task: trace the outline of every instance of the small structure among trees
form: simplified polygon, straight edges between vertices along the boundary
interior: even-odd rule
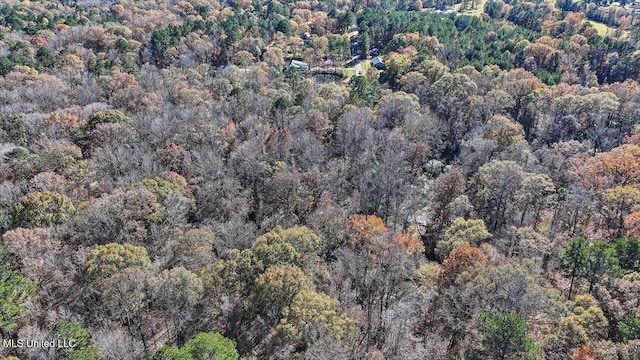
[[[286,71],[292,68],[297,69],[303,72],[307,72],[309,70],[309,66],[307,63],[297,60],[291,59],[286,62],[284,66]]]
[[[384,62],[380,56],[376,56],[371,59],[371,65],[380,70],[385,70],[386,68]]]

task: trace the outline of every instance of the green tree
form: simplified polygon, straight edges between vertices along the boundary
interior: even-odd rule
[[[302,257],[291,243],[287,242],[277,229],[260,237],[251,248],[240,251],[234,249],[226,253],[223,258],[206,271],[206,283],[210,291],[226,293],[234,293],[238,291],[248,296],[253,292],[256,278],[273,266],[282,265],[302,266]]]
[[[313,284],[299,267],[288,265],[277,265],[271,267],[256,279],[256,286],[255,295],[253,300],[254,308],[262,314],[268,319],[279,319],[282,311],[286,307],[290,305],[294,298],[300,291],[313,289]]]
[[[485,313],[480,313],[476,323],[477,328],[483,337],[482,342],[484,359],[493,359],[497,360],[512,359],[534,359],[538,350],[537,346],[529,336],[530,328],[526,322],[517,315],[513,314],[498,314],[495,316],[491,316]]]
[[[340,303],[324,294],[309,290],[301,292],[294,297],[292,304],[283,311],[283,317],[277,327],[278,331],[291,343],[305,346],[313,341],[313,335],[319,333],[313,330],[319,327],[324,328],[328,335],[337,340],[342,340],[348,338],[355,326],[355,321],[348,316],[340,313]]]
[[[410,67],[411,67],[412,61],[411,57],[407,54],[399,54],[391,54],[385,57],[385,65],[386,69],[383,74],[383,78],[387,80],[389,84],[392,88],[397,88],[399,81],[404,74],[406,74]]]
[[[277,226],[277,227],[265,234],[264,234],[257,238],[254,244],[256,246],[264,244],[265,245],[272,245],[278,243],[289,243],[300,255],[309,254],[318,254],[324,249],[324,242],[322,238],[306,227],[302,226],[297,226],[287,229]]]
[[[190,354],[193,360],[236,360],[240,358],[234,342],[218,333],[209,332],[207,333],[200,333],[195,338],[188,341],[183,348],[184,351]]]
[[[290,85],[291,89],[295,91],[297,85],[302,79],[302,72],[298,69],[292,66],[283,72],[286,82]],[[283,111],[291,106],[290,100],[286,97],[279,97],[274,103],[272,107],[272,113],[276,111]],[[288,105],[285,101],[289,101]]]
[[[134,48],[127,40],[123,38],[119,38],[115,43],[115,47],[120,53],[125,54],[130,51]]]
[[[53,336],[58,339],[63,339],[68,342],[66,343],[73,342],[76,348],[82,348],[86,347],[90,345],[91,339],[86,329],[81,326],[80,325],[65,321],[58,321],[52,325],[50,332]]]
[[[158,203],[165,203],[168,198],[175,197],[180,197],[186,205],[192,206],[193,202],[190,198],[191,195],[186,187],[174,182],[169,181],[159,178],[152,179],[144,179],[140,181],[123,188],[124,192],[131,190],[142,188],[148,190],[157,196]]]
[[[597,341],[602,339],[606,336],[609,325],[608,320],[603,311],[599,306],[597,300],[591,295],[586,294],[582,295],[577,295],[573,304],[572,314],[562,318],[559,324],[559,335],[568,348],[574,348],[588,343],[591,341]]]
[[[631,340],[640,339],[640,318],[634,318],[636,317],[630,319],[626,322],[619,322],[617,326],[619,332],[622,338],[622,341],[626,343]]]
[[[85,273],[89,279],[93,279],[106,278],[113,275],[119,271],[129,267],[148,268],[151,264],[147,251],[144,247],[136,246],[129,244],[123,244],[112,243],[98,246],[89,253],[85,266]]]
[[[195,338],[188,341],[185,346],[179,349],[172,346],[164,346],[159,349],[150,356],[150,360],[237,360],[239,356],[234,342],[218,333],[209,332],[211,333],[200,333]]]
[[[270,244],[256,242],[248,254],[249,258],[241,260],[248,260],[251,262],[250,269],[254,276],[254,278],[263,273],[269,268],[276,265],[301,265],[301,256],[290,243],[284,242],[278,242]]]
[[[95,349],[89,348],[85,348],[81,349],[72,349],[66,359],[67,360],[99,360],[100,358],[99,354],[98,353]]]
[[[483,220],[466,220],[462,218],[457,218],[446,231],[442,240],[437,243],[435,250],[435,254],[441,261],[447,258],[452,250],[461,246],[478,246],[482,240],[488,239],[491,235],[486,228]]]
[[[640,241],[635,238],[623,238],[618,240],[613,244],[618,260],[619,266],[623,269],[627,271],[640,271]]]
[[[125,115],[119,110],[107,110],[105,111],[100,111],[94,114],[89,118],[88,125],[89,130],[93,130],[98,124],[105,123],[130,123],[131,119]]]
[[[152,34],[149,46],[154,61],[156,65],[163,66],[167,65],[165,59],[164,59],[167,49],[177,44],[178,40],[172,32],[170,28],[164,28],[162,29],[156,29]]]
[[[359,29],[358,42],[358,44],[360,52],[360,59],[364,59],[368,58],[371,44],[369,29],[367,26],[364,26]]]
[[[586,257],[585,277],[586,277],[589,283],[589,293],[592,293],[594,286],[603,278],[607,276],[615,275],[618,269],[618,262],[616,257],[615,248],[611,246],[607,243],[599,240],[587,248]]]
[[[227,40],[226,40],[228,44],[233,44],[240,40],[242,37],[241,27],[240,26],[237,17],[233,16],[229,16],[229,17],[220,23],[220,25],[224,32],[227,36]]]
[[[183,349],[179,349],[175,347],[171,346],[167,346],[165,345],[156,351],[150,356],[150,360],[193,360],[193,357],[187,352]]]
[[[6,56],[0,56],[0,76],[4,76],[5,75],[11,71],[15,65],[13,61],[9,58]]]
[[[289,19],[283,18],[277,23],[276,28],[277,31],[281,32],[287,36],[291,36],[291,35],[293,31],[291,23]]]
[[[0,122],[0,128],[6,132],[10,139],[19,145],[23,146],[27,146],[27,131],[25,121],[27,116],[23,113],[18,113],[12,115],[5,119]]]
[[[66,360],[99,360],[99,355],[95,349],[91,347],[91,339],[86,329],[77,324],[64,321],[57,321],[51,328],[50,332],[53,339],[64,340],[69,345],[74,346],[70,349],[60,349],[59,351],[66,353]]]
[[[380,98],[380,87],[378,83],[373,81],[368,80],[365,76],[356,76],[351,78],[349,84],[351,87],[349,94],[349,102],[360,107],[372,107]]]
[[[37,68],[40,70],[47,69],[51,69],[58,65],[58,60],[54,54],[53,51],[45,47],[42,47],[37,50],[36,55],[36,60],[38,61]]]
[[[70,199],[64,195],[54,192],[44,191],[46,192],[36,192],[30,193],[20,198],[14,208],[12,214],[13,220],[16,226],[29,228],[56,225],[61,223],[74,213],[76,209]]]
[[[22,276],[14,272],[15,262],[12,256],[0,245],[0,331],[4,337],[14,332],[18,326],[17,318],[20,314],[28,298],[35,293],[35,286]]]
[[[560,266],[567,276],[571,276],[571,283],[567,299],[570,299],[573,291],[575,278],[583,275],[584,274],[587,262],[587,250],[589,245],[587,239],[579,237],[574,239],[568,243],[563,251],[560,255],[561,262]]]
[[[349,10],[348,10],[343,13],[341,13],[337,14],[337,21],[338,31],[343,33],[348,31],[349,27],[353,24],[355,20],[355,16],[353,12]]]

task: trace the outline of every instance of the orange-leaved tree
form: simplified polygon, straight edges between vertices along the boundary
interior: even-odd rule
[[[479,248],[465,245],[463,245],[454,249],[443,263],[443,276],[447,282],[454,282],[458,275],[476,265],[487,265],[488,261],[486,257]]]
[[[346,224],[348,236],[348,243],[352,249],[363,254],[375,257],[379,257],[387,253],[388,249],[398,249],[405,250],[408,255],[424,251],[424,246],[415,228],[411,228],[408,232],[394,232],[389,230],[382,219],[374,215],[361,215],[357,214],[351,216]]]

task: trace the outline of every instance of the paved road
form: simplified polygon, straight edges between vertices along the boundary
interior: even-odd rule
[[[352,62],[354,63],[354,67],[356,72],[356,76],[360,76],[363,75],[362,70],[360,55],[360,51],[359,46],[357,41],[358,31],[353,31],[350,35],[350,39],[355,39],[355,41],[352,40],[351,44],[351,48]]]
[[[361,61],[358,61],[356,65],[355,64],[356,76],[360,76],[365,74],[362,73],[362,66]],[[357,61],[355,60],[359,57],[354,57],[354,61]]]
[[[351,41],[351,49],[352,61],[354,64],[356,75],[357,76],[365,75],[362,72],[362,67],[360,57],[360,53],[357,40],[358,35],[358,31],[354,30],[349,34]]]

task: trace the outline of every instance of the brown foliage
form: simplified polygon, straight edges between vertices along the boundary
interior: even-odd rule
[[[622,186],[640,183],[640,146],[626,144],[615,148],[608,152],[598,154],[585,160],[584,156],[577,156],[574,160],[575,168],[574,173],[578,180],[589,185],[594,189],[600,190],[618,185]]]
[[[475,247],[468,246],[461,246],[455,249],[450,253],[448,258],[443,263],[443,276],[449,281],[454,281],[458,275],[467,270],[476,264],[487,265],[488,261],[486,257],[481,250]]]
[[[400,249],[406,251],[407,255],[412,255],[416,253],[420,253],[424,251],[424,246],[415,228],[410,229],[408,233],[402,232],[391,233],[384,223],[382,219],[374,215],[361,215],[357,214],[351,216],[346,225],[349,238],[348,242],[351,247],[362,252],[371,254],[375,257],[384,257],[388,249]]]
[[[361,215],[357,214],[349,217],[349,219],[346,226],[348,230],[348,239],[349,245],[356,248],[365,246],[369,243],[375,242],[389,230],[382,219],[374,215]]]
[[[167,167],[170,171],[175,172],[181,174],[186,174],[189,168],[191,168],[191,157],[190,153],[181,146],[173,142],[169,142],[171,143],[166,144],[163,148],[158,150],[157,153],[163,165]]]
[[[86,126],[86,121],[80,119],[76,116],[68,112],[57,110],[59,111],[55,111],[45,118],[43,120],[43,125],[48,126],[57,126],[66,129],[82,128],[82,127]]]
[[[395,245],[402,249],[406,250],[409,255],[416,253],[421,253],[425,251],[424,245],[419,236],[416,229],[412,228],[408,233],[400,232],[395,235],[394,238]]]
[[[436,187],[433,202],[441,206],[451,201],[460,195],[464,193],[466,189],[464,177],[458,172],[452,172],[443,175],[439,178]]]
[[[634,212],[624,217],[624,226],[627,231],[627,236],[636,238],[640,238],[640,212]]]
[[[32,45],[37,48],[43,47],[47,47],[49,46],[49,42],[44,38],[40,36],[35,36],[31,38],[30,43]]]
[[[588,346],[584,345],[576,349],[573,353],[570,358],[570,360],[595,360],[595,358],[592,353],[590,348]]]

